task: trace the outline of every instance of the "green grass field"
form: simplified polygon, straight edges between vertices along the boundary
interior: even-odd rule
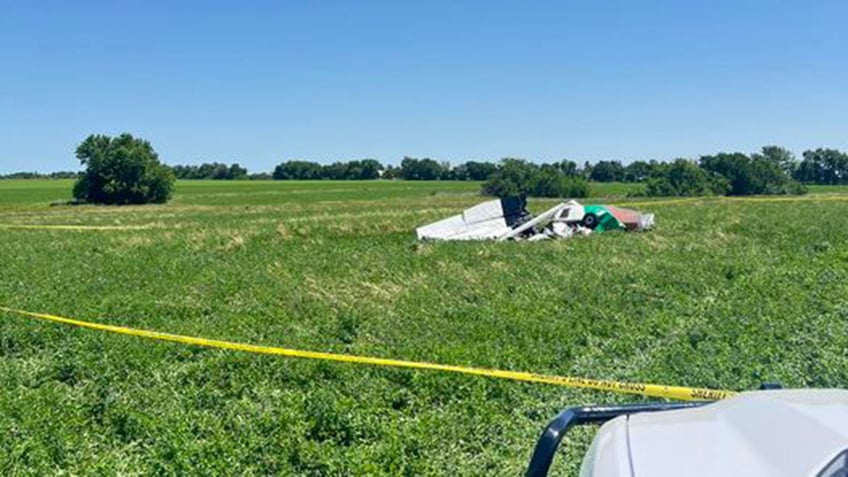
[[[413,228],[479,202],[478,184],[386,182],[181,182],[170,204],[142,207],[48,206],[50,201],[69,198],[70,181],[0,181],[0,305],[114,324],[249,343],[565,375],[745,390],[771,380],[795,387],[843,387],[848,385],[848,230],[846,189],[826,189],[788,202],[712,200],[639,206],[657,214],[657,229],[644,234],[605,234],[559,242],[459,243],[415,243]],[[0,316],[0,474],[457,475],[516,475],[522,472],[540,430],[559,410],[570,405],[639,400],[633,397],[457,375],[299,360],[189,347],[68,327],[4,313]],[[593,429],[579,429],[554,464],[556,475],[574,475]],[[144,230],[31,230],[8,228],[10,224],[144,225]],[[608,192],[611,203],[627,203],[618,185]],[[533,201],[534,211],[552,202]]]
[[[217,206],[222,205],[252,205],[313,202],[320,201],[380,200],[449,194],[478,194],[480,189],[480,182],[419,182],[391,181],[220,181],[183,180],[177,182],[176,194],[173,203]],[[73,180],[46,180],[0,180],[0,207],[21,206],[27,208],[48,206],[50,202],[70,199]],[[611,183],[592,183],[591,188],[592,195],[599,197],[623,197],[641,187],[637,184]]]

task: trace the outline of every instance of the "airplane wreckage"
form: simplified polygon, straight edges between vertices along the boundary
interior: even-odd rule
[[[533,241],[549,239],[562,239],[574,236],[613,230],[638,231],[650,229],[654,224],[654,214],[648,213],[644,214],[633,210],[605,205],[583,205],[573,200],[560,203],[535,217],[526,210],[526,198],[509,197],[484,202],[467,209],[460,214],[416,228],[418,240],[524,240]]]

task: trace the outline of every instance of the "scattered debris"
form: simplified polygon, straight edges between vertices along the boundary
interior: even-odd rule
[[[654,223],[654,214],[643,214],[633,210],[603,205],[583,205],[573,200],[561,203],[534,217],[526,210],[526,198],[510,197],[483,202],[465,210],[460,214],[417,228],[416,232],[419,240],[524,240],[535,241],[551,238],[560,239],[597,232],[613,230],[636,231],[650,229]]]

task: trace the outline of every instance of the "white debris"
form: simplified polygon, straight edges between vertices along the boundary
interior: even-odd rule
[[[512,230],[507,222],[501,200],[491,200],[467,209],[460,214],[420,227],[416,231],[419,240],[425,239],[444,240],[476,240],[495,239]]]
[[[575,235],[589,235],[595,230],[643,230],[651,228],[654,224],[654,214],[641,214],[631,210],[608,206],[584,206],[575,200],[559,203],[534,218],[526,209],[526,200],[514,197],[487,201],[467,209],[460,214],[417,228],[416,232],[419,240],[525,240],[532,241],[569,238]]]
[[[655,217],[653,213],[648,213],[644,214],[641,214],[639,218],[638,225],[638,230],[647,230],[653,228],[654,224]]]
[[[559,238],[569,238],[574,235],[575,232],[574,228],[563,222],[555,222],[551,224],[550,230],[552,234]]]

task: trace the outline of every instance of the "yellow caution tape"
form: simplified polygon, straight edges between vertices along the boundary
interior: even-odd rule
[[[0,311],[86,328],[162,341],[174,342],[221,349],[298,358],[425,370],[432,370],[528,382],[551,384],[574,388],[579,388],[678,400],[718,400],[733,396],[738,393],[733,391],[639,383],[548,375],[532,373],[400,360],[345,354],[320,352],[247,344],[165,333],[90,322],[48,314],[38,313],[0,306]]]

